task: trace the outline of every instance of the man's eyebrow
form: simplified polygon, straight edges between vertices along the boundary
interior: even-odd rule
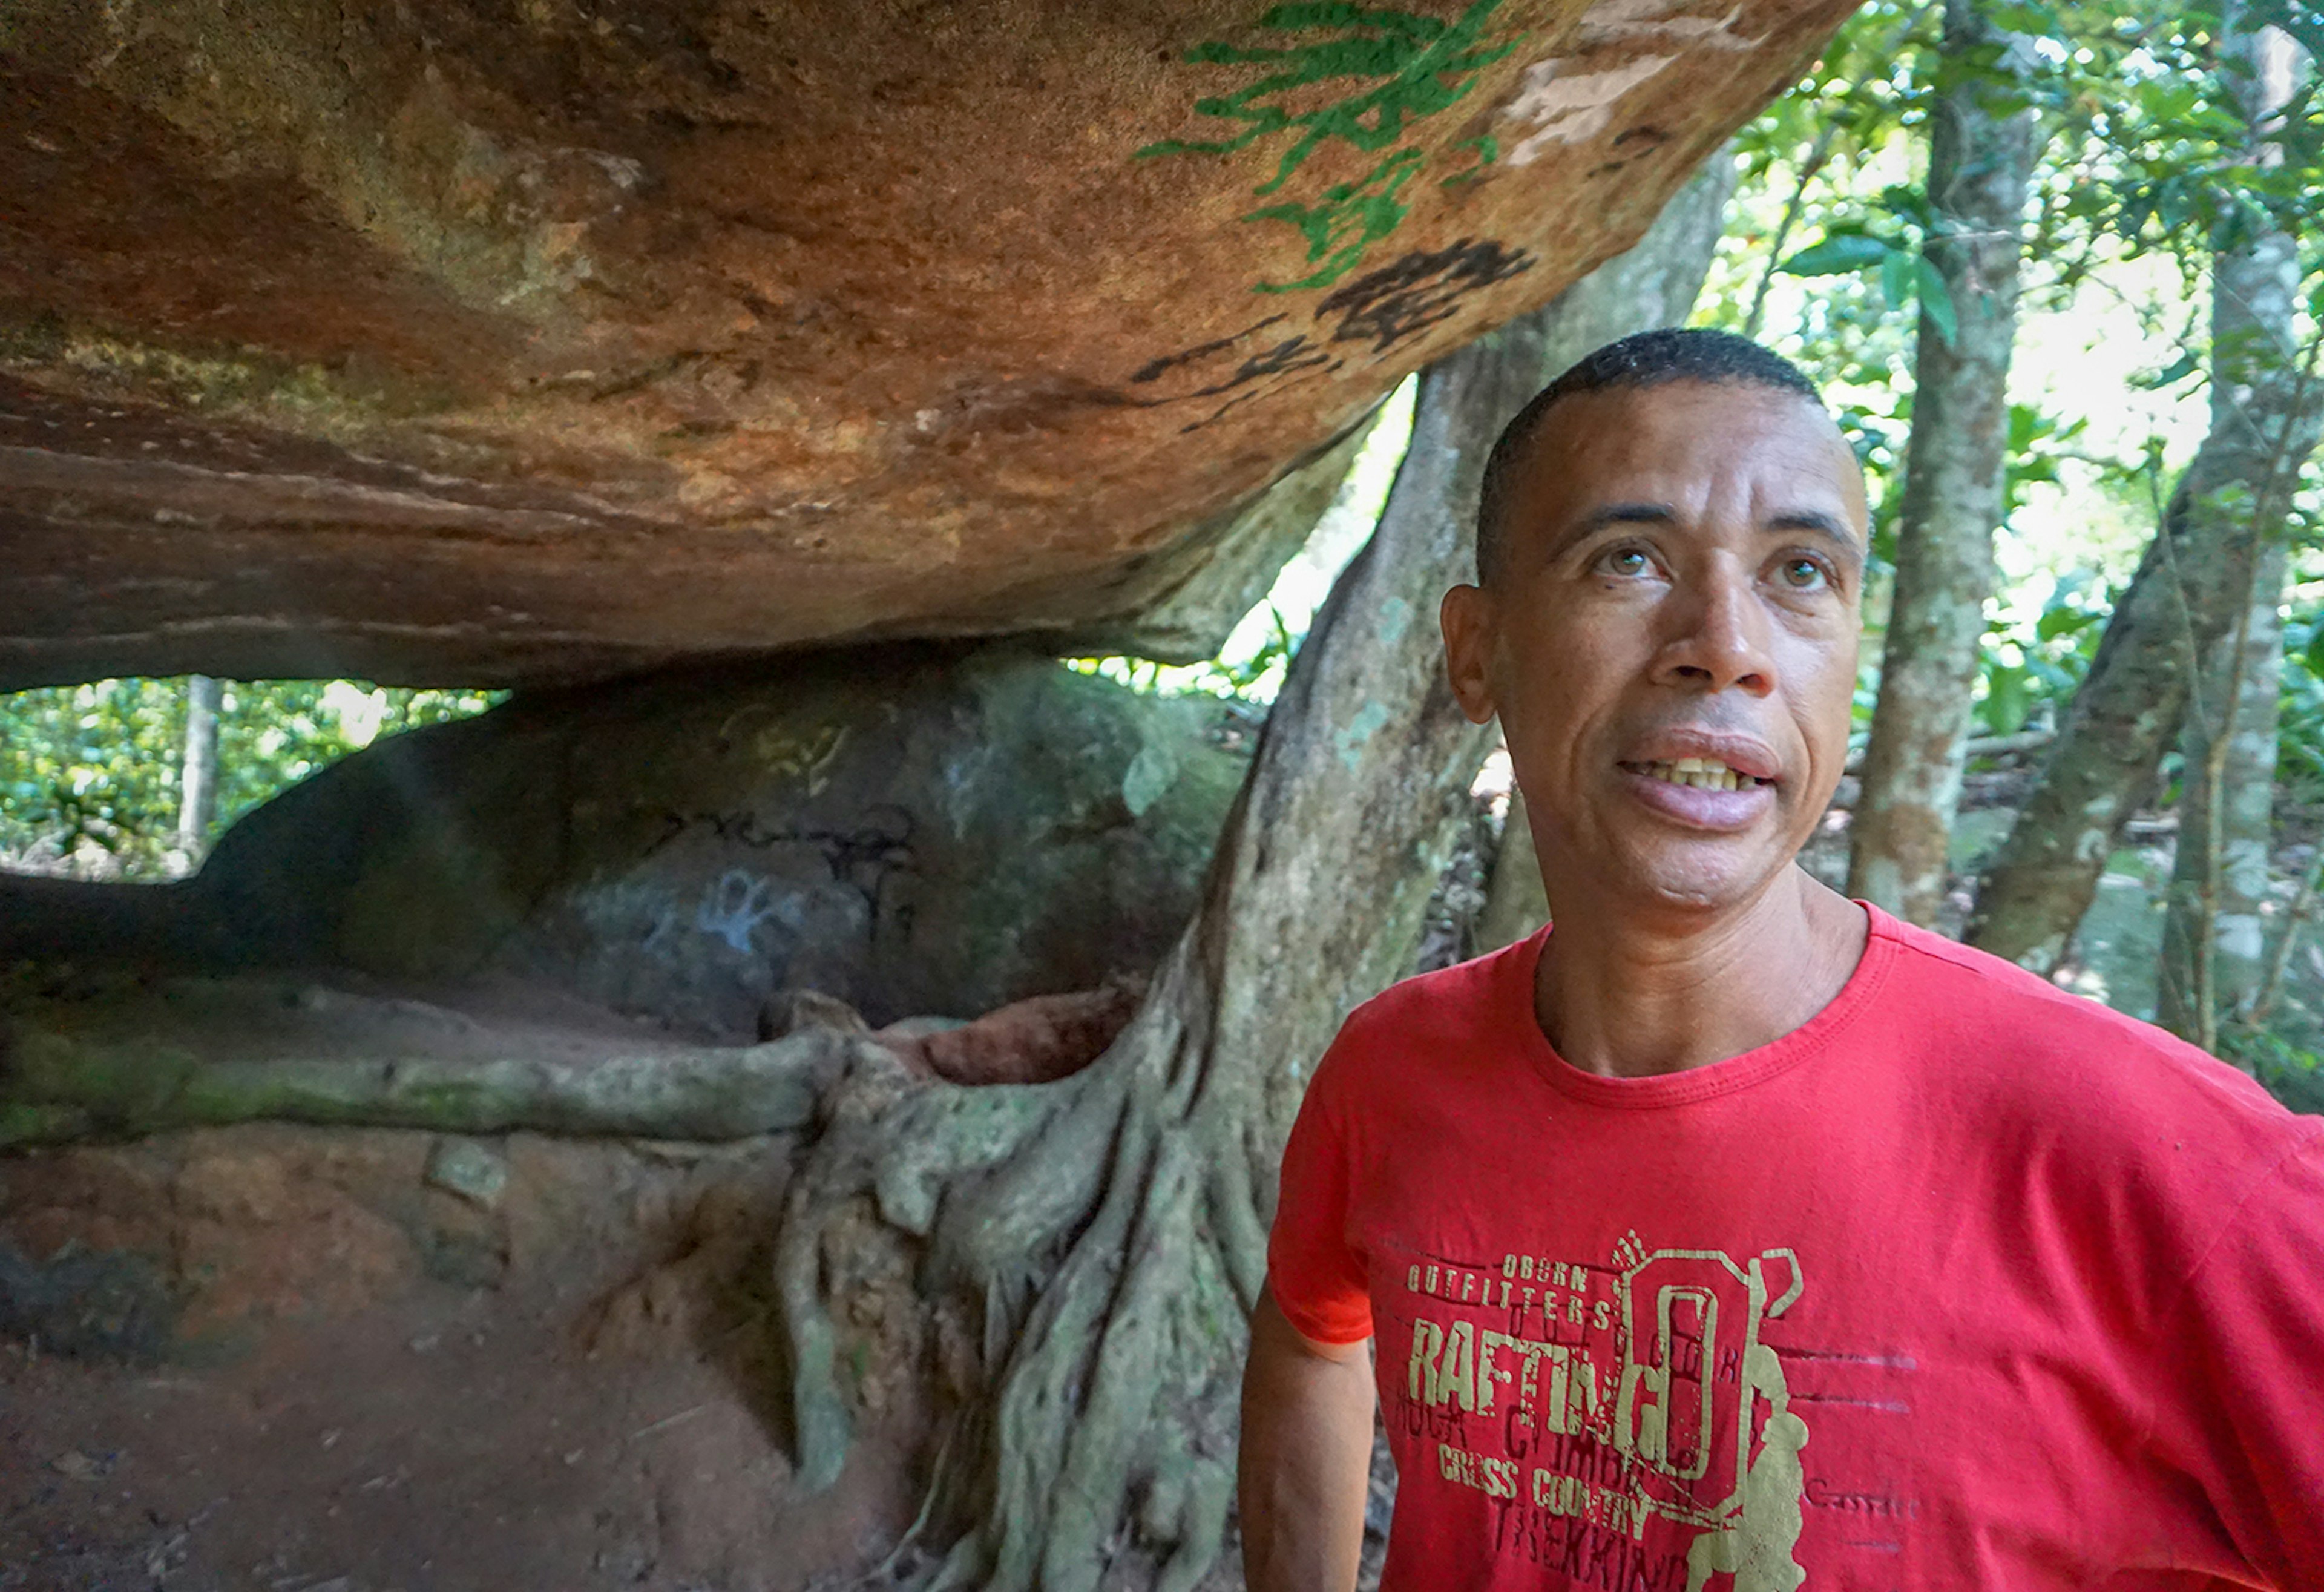
[[[1591,511],[1575,527],[1576,531],[1588,532],[1616,524],[1635,523],[1665,523],[1676,518],[1670,504],[1641,502],[1627,502],[1602,505]]]
[[[1859,565],[1866,558],[1866,547],[1853,533],[1847,520],[1816,509],[1793,509],[1772,514],[1763,524],[1766,531],[1781,533],[1805,532],[1829,541]],[[1677,514],[1669,504],[1638,501],[1600,504],[1578,519],[1557,541],[1565,546],[1602,529],[1623,524],[1667,524],[1676,522]]]
[[[1814,510],[1790,510],[1772,515],[1766,523],[1766,530],[1789,532],[1804,532],[1835,543],[1858,560],[1863,559],[1866,550],[1843,520],[1826,513]]]

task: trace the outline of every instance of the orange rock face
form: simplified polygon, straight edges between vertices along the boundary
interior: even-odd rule
[[[841,0],[425,0],[345,7],[308,0],[161,0],[131,8],[26,0],[0,28],[0,517],[12,577],[0,589],[0,686],[177,670],[485,683],[576,678],[686,657],[869,637],[1029,630],[1135,640],[1139,616],[1196,580],[1240,511],[1348,431],[1404,373],[1543,301],[1635,238],[1692,167],[1792,78],[1849,8],[1843,0],[1414,0],[1415,10],[1205,1],[986,0],[945,7]]]

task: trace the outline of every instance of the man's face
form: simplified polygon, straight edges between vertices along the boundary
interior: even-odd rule
[[[1715,908],[1750,901],[1789,865],[1822,813],[1843,769],[1856,667],[1867,518],[1860,470],[1830,419],[1805,399],[1759,386],[1681,382],[1570,397],[1548,416],[1508,496],[1501,570],[1489,589],[1462,588],[1447,596],[1443,615],[1454,688],[1474,720],[1499,713],[1542,848],[1554,897],[1585,889],[1632,908]]]

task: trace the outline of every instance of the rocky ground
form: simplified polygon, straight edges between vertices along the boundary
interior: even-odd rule
[[[436,1139],[432,1134],[255,1125],[168,1136],[132,1147],[33,1153],[0,1163],[0,1207],[21,1273],[37,1255],[40,1286],[13,1288],[19,1318],[0,1361],[0,1587],[382,1592],[389,1588],[790,1588],[873,1562],[891,1546],[918,1507],[908,1464],[922,1423],[909,1379],[863,1357],[857,1366],[875,1428],[835,1493],[806,1507],[788,1492],[780,1366],[769,1363],[760,1256],[793,1148],[784,1137],[718,1147]]]
[[[878,1234],[833,1261],[851,1283],[843,1344],[862,1433],[835,1491],[808,1500],[792,1488],[787,1387],[768,1252],[801,1135],[779,1133],[716,1144],[252,1124],[0,1155],[0,1592],[113,1588],[285,1592],[543,1592],[620,1587],[770,1592],[857,1578],[897,1552],[919,1509],[930,1439],[924,1315],[912,1300],[912,1256]],[[572,1067],[674,1041],[642,1023],[503,984],[401,999],[360,980],[285,980],[281,1001],[253,1005],[246,979],[160,981],[135,996],[97,988],[107,1023],[161,1025],[200,1057],[386,1053],[442,1062],[516,1048]],[[1053,1078],[1093,1060],[1135,1007],[1133,983],[1019,1003],[967,1024],[919,1019],[881,1036],[901,1076],[976,1083]],[[43,1022],[91,992],[18,979],[3,1008]],[[862,1026],[839,1003],[813,999],[770,1020]]]

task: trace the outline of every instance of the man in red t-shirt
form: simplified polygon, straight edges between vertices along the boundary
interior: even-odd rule
[[[1806,379],[1758,346],[1713,332],[1652,332],[1608,347],[1568,372],[1510,425],[1487,468],[1476,587],[1452,591],[1442,613],[1453,687],[1472,718],[1500,716],[1550,891],[1555,930],[1390,990],[1353,1014],[1316,1070],[1289,1143],[1245,1389],[1240,1503],[1250,1583],[1257,1591],[1350,1587],[1356,1572],[1376,1390],[1400,1475],[1384,1585],[1392,1588],[2135,1588],[2324,1585],[2324,1123],[2285,1112],[2246,1077],[2166,1034],[1834,893],[1794,864],[1842,773],[1857,660],[1867,516],[1859,470]]]

